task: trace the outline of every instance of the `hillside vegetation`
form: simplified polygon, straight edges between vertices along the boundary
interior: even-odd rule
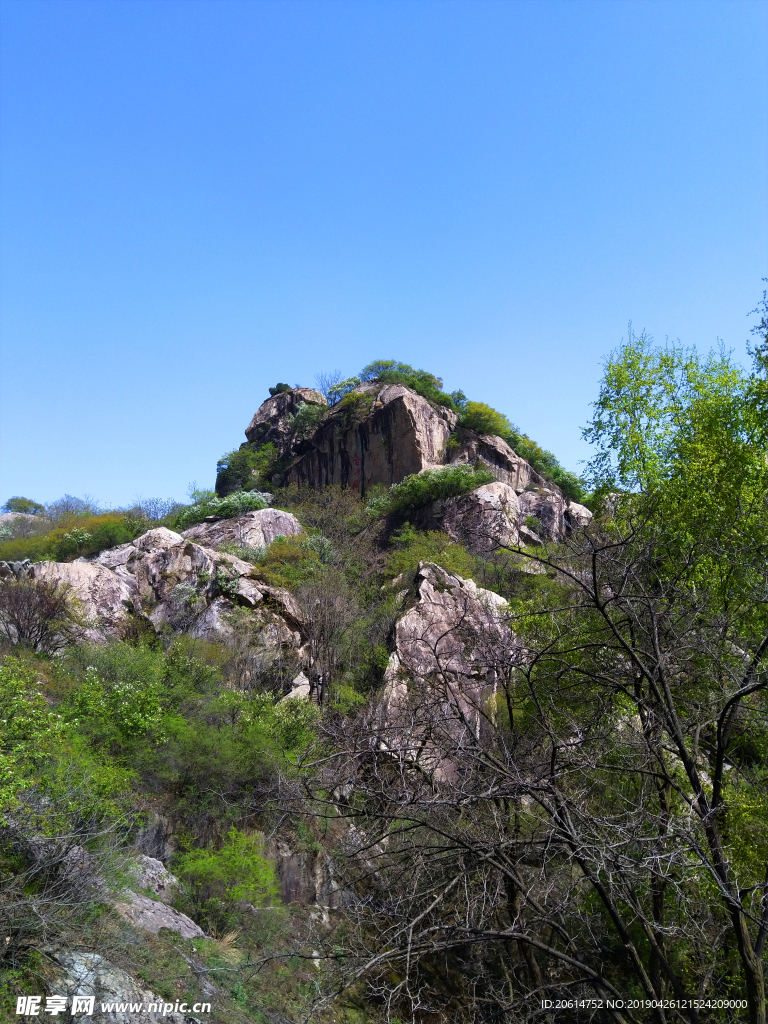
[[[633,336],[608,359],[586,435],[595,449],[588,471],[596,516],[555,535],[528,516],[527,532],[490,550],[420,523],[418,515],[430,502],[466,500],[491,479],[480,463],[430,470],[364,497],[337,485],[318,490],[271,480],[277,453],[246,446],[219,463],[241,483],[230,496],[196,490],[187,506],[156,502],[108,512],[70,498],[49,507],[17,496],[6,511],[26,514],[2,542],[0,560],[69,560],[135,540],[152,528],[223,527],[280,511],[296,517],[295,533],[250,545],[235,531],[219,545],[216,565],[170,590],[175,617],[133,608],[106,642],[96,642],[71,591],[51,584],[71,616],[57,651],[29,642],[10,624],[22,600],[39,616],[40,582],[17,568],[0,577],[0,620],[5,624],[0,671],[0,1015],[12,1020],[19,996],[55,992],[62,950],[99,955],[172,1003],[208,998],[219,1024],[284,1024],[312,1019],[345,1024],[668,1021],[765,1024],[768,911],[768,322],[763,314],[749,372],[722,352],[707,357]],[[329,414],[366,381],[404,383],[430,402],[456,412],[466,429],[499,436],[572,498],[585,486],[493,408],[444,391],[438,377],[393,361],[378,361],[350,379],[325,379]],[[150,850],[179,880],[168,900],[203,929],[204,937],[142,930],[119,909],[136,858]],[[205,600],[221,610],[215,640],[190,633]],[[537,487],[514,497],[565,508],[557,493]]]

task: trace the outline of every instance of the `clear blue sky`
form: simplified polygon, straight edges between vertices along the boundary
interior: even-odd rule
[[[574,470],[588,452],[579,435],[595,396],[603,357],[625,337],[627,324],[707,349],[720,338],[742,356],[768,267],[768,6],[758,0],[549,0],[339,0],[162,0],[5,0],[0,7],[2,210],[2,473],[0,501],[16,493],[47,502],[66,492],[124,505],[137,495],[185,497],[189,481],[212,485],[217,457],[240,443],[249,418],[277,380],[310,385],[319,370],[355,371],[374,358],[396,358],[440,374],[447,386],[497,407]]]

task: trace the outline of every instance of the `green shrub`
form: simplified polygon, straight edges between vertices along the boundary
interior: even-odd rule
[[[223,498],[216,496],[207,496],[193,505],[186,508],[176,516],[174,526],[178,529],[185,529],[203,521],[208,516],[215,515],[224,518],[234,517],[250,511],[262,509],[267,507],[266,501],[258,494],[246,491],[238,491]]]
[[[2,512],[7,513],[11,513],[33,515],[40,515],[44,513],[45,509],[43,505],[25,497],[16,496],[8,499],[2,507]]]
[[[258,564],[259,574],[269,585],[291,589],[314,578],[321,569],[321,554],[312,546],[308,546],[306,537],[289,536],[276,538],[269,546]]]
[[[311,403],[303,402],[299,407],[294,415],[289,417],[289,424],[294,440],[302,440],[308,438],[314,433],[327,412],[327,407]]]
[[[121,513],[106,513],[95,516],[83,516],[75,519],[76,525],[69,527],[59,526],[42,535],[12,539],[0,543],[0,560],[21,560],[29,558],[32,562],[47,558],[59,561],[69,561],[82,556],[92,556],[103,550],[131,541],[147,529],[148,523],[135,517]]]
[[[55,737],[61,733],[62,719],[50,710],[40,689],[37,674],[18,659],[8,656],[3,661],[0,671],[0,762],[0,811],[13,805],[17,794],[32,784],[35,767],[47,754]]]
[[[506,440],[512,437],[515,431],[509,419],[503,414],[484,403],[467,401],[460,419],[460,424],[481,434],[489,434],[499,436]]]
[[[335,407],[336,412],[340,415],[344,426],[348,429],[356,423],[361,422],[369,414],[375,399],[375,394],[371,392],[362,392],[350,391],[340,400]]]
[[[404,384],[433,403],[445,406],[452,409],[456,408],[453,399],[442,391],[443,384],[441,379],[425,370],[417,370],[407,364],[392,360],[377,360],[365,367],[360,373],[360,378],[362,382],[378,379],[384,383],[399,383]]]
[[[161,704],[164,659],[161,650],[120,642],[102,647],[92,646],[82,649],[72,656],[80,663],[86,657],[91,663],[86,666],[83,681],[72,697],[66,714],[70,720],[96,720],[110,729],[115,728],[123,739],[131,739],[144,735],[150,728],[158,723],[162,713]]]
[[[585,497],[584,481],[575,474],[564,469],[552,453],[543,449],[511,423],[506,416],[486,404],[477,402],[466,402],[460,418],[460,425],[482,434],[490,434],[498,436],[505,440],[516,453],[527,461],[535,471],[555,482],[569,499],[579,501]]]
[[[219,496],[225,496],[237,491],[257,489],[261,485],[269,480],[278,462],[278,450],[274,443],[270,442],[265,444],[245,443],[238,449],[225,454],[217,463],[216,492]]]
[[[264,836],[257,834],[247,835],[231,827],[221,850],[215,851],[206,849],[194,850],[180,856],[173,867],[189,888],[191,899],[197,915],[205,925],[216,930],[226,928],[230,913],[237,903],[246,902],[261,908],[271,906],[278,900],[279,886],[273,865],[266,856]]]
[[[449,572],[454,572],[465,578],[472,578],[477,575],[479,560],[475,558],[460,544],[454,541],[445,533],[437,531],[417,531],[407,522],[403,528],[391,537],[392,549],[387,556],[386,565],[386,575],[393,579],[402,574],[407,577],[412,577],[421,561],[433,562]]]
[[[330,385],[327,390],[327,398],[330,405],[335,405],[345,395],[356,387],[360,385],[361,380],[358,376],[354,376],[338,381]]]
[[[390,514],[409,512],[424,506],[436,500],[461,495],[492,481],[494,477],[490,471],[484,468],[475,469],[465,464],[459,464],[408,476],[400,483],[390,488],[387,494],[368,503],[367,512],[373,518],[378,519]]]
[[[272,387],[269,388],[270,397],[274,397],[278,394],[288,392],[292,390],[289,384],[283,383],[279,383]]]

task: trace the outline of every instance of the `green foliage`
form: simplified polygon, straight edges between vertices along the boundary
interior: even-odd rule
[[[377,519],[392,514],[410,512],[439,499],[457,496],[473,490],[493,480],[493,475],[488,469],[480,468],[474,469],[464,463],[408,476],[400,483],[390,488],[386,495],[373,499],[368,503],[367,512],[372,518]]]
[[[360,385],[361,381],[360,377],[352,376],[330,385],[327,390],[327,397],[330,405],[335,405],[345,395],[356,387]]]
[[[270,397],[274,397],[279,394],[291,391],[290,385],[283,383],[279,383],[273,387],[269,388]]]
[[[564,469],[552,453],[543,449],[535,442],[513,425],[505,415],[483,403],[466,401],[460,419],[460,424],[479,433],[496,435],[505,440],[516,453],[529,462],[534,470],[555,482],[569,499],[579,501],[585,499],[584,481],[575,474]]]
[[[13,806],[18,793],[33,784],[35,771],[50,751],[52,744],[62,731],[62,718],[48,708],[35,672],[18,659],[10,656],[4,658],[0,670],[0,780],[0,812]]]
[[[275,899],[279,890],[273,866],[266,856],[264,837],[258,834],[248,835],[231,828],[221,849],[217,851],[205,850],[195,850],[180,857],[177,868],[181,877],[205,899],[215,896],[233,901],[245,900],[259,907],[267,905]]]
[[[249,442],[242,445],[237,449],[227,453],[217,462],[216,493],[220,496],[225,496],[235,491],[256,489],[268,482],[278,463],[278,451],[275,443],[258,444]]]
[[[335,406],[336,413],[340,415],[344,426],[348,429],[356,423],[362,421],[369,414],[375,399],[375,394],[371,392],[362,392],[350,391]]]
[[[302,440],[312,436],[327,412],[327,407],[306,402],[302,402],[294,416],[289,416],[289,423],[293,438],[297,440]]]
[[[122,641],[106,646],[86,646],[74,652],[71,657],[76,662],[88,661],[82,683],[74,694],[67,711],[69,720],[95,720],[102,730],[115,730],[123,740],[130,740],[143,735],[160,720],[164,659],[161,651],[145,646],[134,646]]]
[[[175,518],[175,527],[180,530],[184,529],[201,522],[208,516],[214,515],[224,518],[229,518],[241,515],[247,512],[267,507],[267,503],[260,495],[246,491],[239,491],[222,498],[215,496],[205,498],[199,502],[182,510]]]
[[[244,901],[260,908],[272,905],[278,900],[279,887],[274,868],[266,855],[264,837],[259,834],[245,834],[231,827],[220,850],[198,849],[182,855],[178,858],[175,868],[188,887],[198,917],[208,928],[221,929],[227,925],[233,905]]]
[[[100,551],[131,541],[147,529],[148,523],[134,517],[120,513],[106,513],[95,516],[84,516],[77,519],[77,525],[70,528],[59,526],[42,535],[16,538],[0,543],[0,560],[22,560],[28,558],[33,562],[46,558],[58,561],[70,561],[78,557],[95,555]]]
[[[16,496],[8,499],[2,507],[2,512],[32,515],[40,515],[44,513],[45,509],[43,505],[25,497]]]
[[[433,562],[449,572],[456,573],[465,578],[475,578],[481,563],[460,544],[454,541],[445,533],[437,531],[417,531],[407,522],[401,530],[394,534],[391,539],[393,547],[386,559],[386,575],[393,578],[403,574],[406,578],[412,577],[421,561]]]
[[[362,369],[359,376],[362,382],[378,379],[383,383],[401,383],[411,388],[431,402],[453,409],[454,405],[453,399],[442,391],[443,384],[441,379],[424,370],[417,370],[407,364],[392,360],[377,360]]]
[[[514,429],[508,418],[503,414],[484,403],[467,401],[460,419],[460,424],[479,433],[495,435],[507,440],[513,435]]]
[[[263,557],[258,565],[260,577],[273,586],[292,589],[314,578],[321,568],[321,556],[315,548],[318,542],[311,542],[305,537],[290,536],[277,538],[266,550]]]

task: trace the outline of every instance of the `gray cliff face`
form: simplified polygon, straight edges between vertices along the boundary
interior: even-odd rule
[[[512,666],[524,659],[525,652],[507,624],[507,605],[502,597],[430,562],[421,562],[415,579],[416,600],[397,620],[394,632],[394,646],[385,675],[385,686],[371,726],[382,749],[410,747],[423,770],[439,781],[454,779],[456,767],[445,752],[453,744],[444,742],[449,738],[423,726],[443,706],[458,707],[461,720],[478,736],[483,730],[489,701]],[[446,730],[452,734],[456,723],[446,718]]]
[[[350,393],[360,399],[342,402],[332,410],[286,471],[285,482],[302,484],[318,489],[334,484],[353,489],[363,495],[375,484],[390,486],[403,480],[406,476],[446,464],[446,445],[458,418],[456,413],[443,407],[434,408],[426,399],[401,384],[384,385],[372,383],[362,385]]]
[[[249,442],[261,444],[274,443],[277,447],[281,458],[290,452],[291,444],[291,434],[289,417],[295,415],[302,404],[321,406],[328,406],[325,397],[318,391],[308,388],[297,388],[280,393],[266,400],[258,409],[245,431],[246,438]]]

